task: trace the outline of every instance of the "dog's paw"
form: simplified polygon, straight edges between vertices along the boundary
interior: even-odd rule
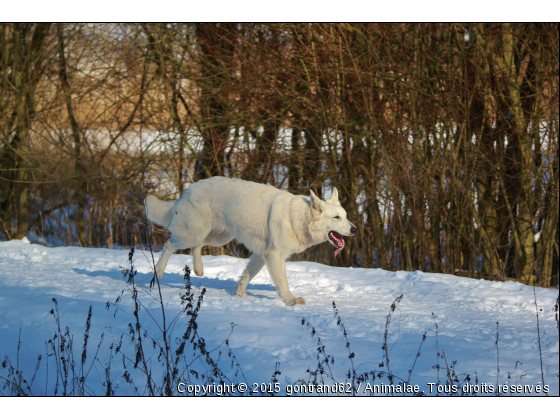
[[[246,297],[247,295],[246,291],[241,289],[242,288],[237,287],[236,292],[237,296],[242,297]]]
[[[157,266],[155,272],[156,274],[158,279],[162,279],[164,272],[164,270],[162,269],[158,269]]]
[[[201,277],[203,276],[203,271],[201,268],[200,270],[196,268],[194,268],[194,273],[195,271],[196,276]]]
[[[294,297],[293,302],[291,306],[295,305],[296,304],[302,304],[302,305],[306,303],[305,300],[301,297],[297,297],[299,298],[295,298]]]

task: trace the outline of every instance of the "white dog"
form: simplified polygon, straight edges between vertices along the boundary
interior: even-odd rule
[[[153,196],[146,197],[146,206],[148,219],[168,229],[173,234],[165,245],[161,256],[156,266],[156,275],[161,279],[170,256],[178,249],[192,248],[194,271],[199,276],[203,275],[201,248],[206,245],[217,246],[225,245],[234,238],[243,243],[252,253],[249,263],[238,283],[236,292],[238,296],[246,296],[247,285],[266,263],[278,293],[286,305],[305,304],[303,297],[295,298],[289,290],[284,261],[291,255],[328,240],[336,248],[335,256],[343,249],[345,244],[343,236],[355,235],[357,228],[347,220],[346,211],[341,207],[336,187],[328,200],[322,201],[312,191],[310,197],[294,195],[271,186],[235,179],[214,177],[193,183],[178,201],[162,201]]]

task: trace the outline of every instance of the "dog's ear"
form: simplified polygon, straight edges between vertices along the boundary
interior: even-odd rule
[[[313,191],[310,191],[310,195],[311,207],[312,209],[318,212],[322,212],[323,210],[323,201],[314,194]]]
[[[327,202],[335,204],[340,204],[338,196],[338,192],[336,187],[334,187],[330,198],[326,200]]]

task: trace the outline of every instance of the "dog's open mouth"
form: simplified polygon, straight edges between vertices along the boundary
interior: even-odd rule
[[[330,242],[336,249],[334,253],[335,257],[341,252],[345,245],[345,242],[343,238],[339,233],[334,231],[330,231],[328,235],[329,240]]]

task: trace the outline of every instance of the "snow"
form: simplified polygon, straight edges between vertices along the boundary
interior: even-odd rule
[[[446,382],[445,359],[450,366],[456,360],[454,368],[462,386],[468,374],[472,379],[470,384],[497,385],[542,385],[535,298],[538,304],[543,377],[551,395],[559,395],[559,339],[554,307],[559,290],[530,287],[516,282],[496,282],[439,274],[328,266],[307,262],[288,262],[285,266],[293,295],[305,297],[307,304],[286,307],[277,294],[265,267],[248,286],[248,298],[235,296],[236,283],[248,260],[225,256],[203,256],[204,277],[191,276],[193,288],[197,294],[205,287],[206,293],[198,318],[198,333],[203,338],[220,368],[236,383],[269,384],[278,362],[280,394],[301,394],[304,390],[296,387],[310,379],[307,370],[317,370],[317,335],[334,362],[330,367],[334,379],[325,378],[325,384],[345,383],[352,362],[358,374],[370,371],[387,371],[383,349],[387,315],[392,314],[387,336],[391,373],[408,380],[410,368],[415,364],[408,383],[427,394],[438,394],[429,384]],[[46,357],[46,343],[58,328],[51,312],[57,299],[62,329],[67,326],[75,340],[75,358],[79,363],[84,330],[89,306],[93,308],[88,353],[93,372],[88,378],[88,393],[104,395],[105,367],[113,354],[110,376],[116,395],[133,395],[132,389],[124,380],[122,362],[109,345],[129,330],[128,323],[132,322],[133,301],[120,269],[128,267],[128,250],[92,249],[73,247],[52,248],[30,243],[26,239],[0,242],[0,358],[7,356],[14,367],[19,359],[19,369],[28,380],[33,375],[39,353],[44,357],[32,389],[34,395],[54,394],[54,359]],[[193,265],[189,255],[172,255],[160,285],[168,321],[181,311],[180,293],[184,292],[183,267]],[[162,336],[155,322],[160,322],[159,304],[144,291],[138,295],[153,318],[141,310],[142,327],[153,337]],[[136,250],[133,262],[138,272],[135,282],[147,288],[152,277],[152,258],[148,252]],[[186,329],[187,317],[179,319],[173,331],[173,337],[180,337]],[[106,308],[106,302],[114,302],[123,289],[120,312]],[[333,300],[347,334],[350,351],[333,311]],[[238,371],[227,354],[226,339],[242,371]],[[158,370],[157,354],[149,355],[153,372]],[[197,370],[207,369],[200,360],[191,365]],[[124,339],[123,352],[133,352],[128,341]],[[375,380],[374,384],[390,384],[385,376]],[[92,358],[104,333],[97,361]],[[303,319],[315,328],[316,335],[312,336],[310,327],[301,324]],[[391,304],[401,295],[402,299],[391,313]],[[6,369],[0,369],[0,376],[6,377]],[[140,395],[146,393],[138,382]],[[22,343],[18,358],[18,338]],[[351,351],[356,355],[351,361],[348,356]],[[421,355],[415,360],[421,343]]]

